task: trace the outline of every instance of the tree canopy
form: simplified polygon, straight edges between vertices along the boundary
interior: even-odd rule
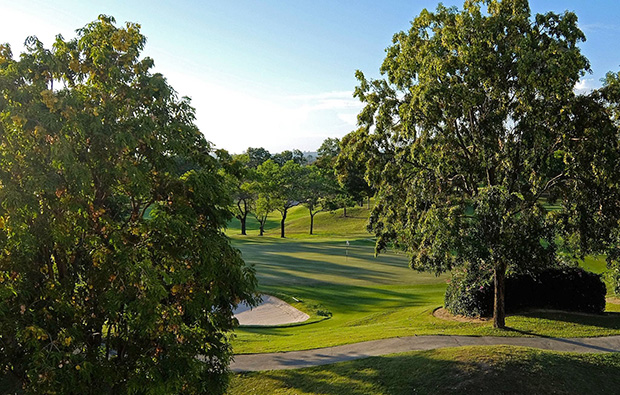
[[[256,168],[263,163],[268,160],[272,158],[271,153],[267,150],[261,147],[259,148],[255,148],[249,147],[244,154],[248,156],[248,166],[252,168]]]
[[[322,169],[314,165],[310,165],[302,168],[301,175],[300,195],[302,203],[307,207],[310,215],[310,225],[309,234],[312,235],[314,228],[314,218],[317,213],[333,208],[335,205],[334,201],[338,193],[338,187],[333,176],[333,171]]]
[[[435,12],[423,11],[412,23],[409,31],[396,34],[381,68],[384,79],[367,80],[361,72],[356,73],[360,82],[355,94],[366,105],[358,117],[360,128],[346,137],[346,149],[363,157],[367,164],[366,177],[377,190],[377,201],[368,226],[378,235],[377,251],[391,243],[410,251],[412,268],[440,273],[458,266],[493,273],[495,285],[494,326],[504,327],[504,280],[507,270],[526,271],[557,262],[561,243],[569,243],[577,234],[586,235],[588,224],[602,212],[610,212],[618,203],[597,194],[596,206],[590,206],[597,186],[618,187],[613,171],[618,152],[618,129],[611,127],[602,102],[591,96],[574,96],[574,86],[590,66],[577,45],[585,39],[572,12],[531,15],[527,0],[481,0],[465,2],[462,9],[439,6]],[[548,210],[544,205],[543,197],[562,206],[557,212]],[[581,238],[585,252],[593,237]],[[610,221],[605,224],[607,230],[618,224]]]
[[[299,205],[303,196],[302,183],[303,171],[301,165],[291,160],[281,166],[271,159],[260,165],[257,169],[257,178],[259,194],[263,196],[262,203],[262,208],[270,207],[280,212],[281,216],[281,230],[280,234],[281,238],[285,238],[285,223],[289,208]]]
[[[252,268],[247,267],[221,231],[229,217],[230,200],[219,172],[220,164],[194,122],[194,110],[187,98],[179,98],[162,75],[150,73],[154,60],[139,57],[146,41],[137,23],[116,27],[113,17],[102,16],[78,31],[76,39],[66,40],[59,36],[50,50],[34,37],[27,39],[27,50],[15,61],[8,45],[0,46],[0,372],[19,389],[31,393],[114,393],[125,392],[196,393],[223,393],[231,352],[229,331],[236,325],[231,309],[243,299],[252,302],[256,282]],[[180,168],[192,169],[179,176]]]
[[[237,155],[232,156],[224,150],[218,150],[221,156],[225,157],[222,173],[226,179],[228,188],[233,200],[231,210],[236,218],[240,221],[241,235],[247,235],[246,229],[247,217],[255,205],[256,195],[253,186],[255,182],[255,169],[248,165],[249,159],[247,154]]]

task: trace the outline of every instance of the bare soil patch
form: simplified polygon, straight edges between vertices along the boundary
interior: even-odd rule
[[[616,297],[607,297],[606,299],[607,303],[616,304],[620,304],[620,298]]]
[[[433,316],[440,319],[454,321],[462,322],[479,323],[485,323],[490,322],[492,318],[478,317],[469,317],[461,315],[454,315],[444,308],[440,307],[433,311]]]

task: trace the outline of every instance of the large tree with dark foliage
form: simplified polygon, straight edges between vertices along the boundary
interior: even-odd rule
[[[221,231],[230,217],[227,208],[230,202],[210,146],[194,124],[194,111],[187,98],[179,98],[161,74],[151,74],[152,59],[139,57],[146,40],[136,23],[117,28],[112,17],[103,16],[79,30],[76,39],[66,40],[59,36],[50,50],[35,38],[27,39],[27,50],[15,61],[7,44],[0,47],[0,381],[13,384],[16,392],[45,393],[223,393],[232,351],[229,343],[230,331],[236,324],[231,309],[242,300],[253,300],[255,277]],[[179,177],[179,158],[192,169]]]
[[[367,177],[379,191],[369,226],[378,236],[377,250],[392,244],[410,251],[412,268],[440,273],[459,266],[492,272],[494,280],[494,326],[505,328],[504,283],[507,270],[528,271],[534,265],[551,266],[558,258],[558,244],[575,247],[581,242],[581,252],[595,247],[592,241],[619,224],[603,214],[615,211],[619,202],[606,193],[617,186],[618,135],[605,111],[602,101],[592,96],[575,96],[574,87],[590,66],[577,45],[585,39],[572,12],[531,15],[527,0],[467,0],[462,9],[439,6],[435,12],[424,11],[413,21],[410,31],[396,34],[380,69],[385,78],[368,81],[360,71],[357,76],[361,83],[354,94],[366,105],[358,117],[360,128],[346,137],[346,149],[364,159],[367,165]],[[543,204],[543,197],[559,203],[561,210],[549,212]]]

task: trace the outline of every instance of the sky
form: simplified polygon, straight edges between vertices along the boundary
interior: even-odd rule
[[[210,142],[233,153],[240,153],[249,147],[264,147],[273,153],[289,150],[315,151],[326,137],[341,137],[356,128],[356,116],[363,106],[352,95],[357,83],[354,74],[358,69],[371,78],[380,78],[379,69],[394,33],[409,29],[410,23],[424,8],[434,10],[439,2],[435,0],[383,1],[364,0],[308,0],[164,1],[0,0],[0,42],[11,44],[14,55],[22,52],[25,38],[34,34],[49,47],[60,33],[66,40],[75,37],[75,30],[96,19],[99,14],[112,15],[120,25],[127,21],[139,23],[147,40],[143,55],[155,59],[154,72],[161,72],[180,95],[190,97],[197,114],[196,123]],[[620,71],[620,2],[612,0],[529,0],[532,13],[574,11],[588,40],[580,47],[591,63],[592,73],[585,76],[575,88],[582,91],[597,88],[608,71]],[[444,5],[462,7],[463,1],[445,0]]]

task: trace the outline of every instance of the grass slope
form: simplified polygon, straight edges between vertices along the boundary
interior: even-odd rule
[[[408,268],[408,258],[403,254],[390,252],[374,257],[374,244],[363,230],[368,216],[367,208],[348,209],[349,217],[342,217],[342,212],[317,214],[317,224],[322,223],[323,228],[317,227],[317,235],[307,235],[308,214],[304,207],[292,208],[287,225],[287,239],[279,239],[278,222],[272,222],[273,227],[264,237],[254,236],[257,232],[249,228],[249,236],[240,236],[232,223],[229,232],[234,244],[242,251],[244,259],[256,267],[260,291],[300,300],[315,314],[332,315],[329,319],[313,324],[284,328],[242,328],[236,331],[237,336],[233,343],[235,353],[271,352],[308,349],[400,336],[435,334],[487,335],[500,336],[543,336],[564,337],[620,334],[620,314],[612,313],[602,316],[552,312],[535,312],[507,317],[507,324],[512,330],[507,331],[494,329],[490,323],[465,323],[441,320],[431,315],[434,309],[443,305],[444,292],[449,275],[437,277],[428,273],[418,273]],[[604,259],[587,257],[583,265],[590,270],[601,272],[605,269]],[[608,303],[608,312],[620,311],[620,306]]]
[[[426,273],[417,273],[409,268],[407,257],[401,254],[387,252],[375,258],[373,247],[364,241],[352,241],[348,247],[343,240],[317,237],[307,240],[249,236],[233,238],[235,245],[240,248],[246,261],[256,266],[261,292],[283,295],[300,300],[317,311],[328,312],[332,318],[314,324],[287,328],[243,328],[236,331],[237,338],[233,342],[235,353],[273,352],[316,348],[398,336],[437,334],[491,335],[496,336],[600,336],[620,333],[620,313],[597,316],[552,312],[536,312],[508,317],[507,325],[514,330],[505,331],[492,328],[491,323],[465,323],[441,320],[432,315],[433,310],[442,305],[448,275],[439,277]],[[609,304],[610,311],[618,311],[618,306]]]
[[[316,215],[315,236],[308,236],[309,219],[305,207],[291,209],[286,225],[287,239],[279,239],[279,214],[270,215],[266,236],[258,237],[256,222],[248,221],[248,236],[239,236],[238,222],[232,222],[228,232],[248,263],[255,265],[261,291],[298,301],[308,309],[331,317],[320,322],[295,327],[238,329],[233,345],[236,353],[272,352],[316,348],[398,336],[437,334],[575,337],[620,334],[620,305],[608,304],[606,315],[596,316],[556,312],[535,312],[507,317],[507,324],[511,330],[503,331],[492,328],[491,323],[465,323],[436,319],[431,312],[442,304],[448,277],[415,272],[409,269],[406,255],[390,252],[375,257],[372,238],[365,230],[368,212],[365,208],[348,209],[349,217],[345,218],[342,211]],[[597,355],[568,354],[505,346],[469,347],[418,352],[371,358],[314,368],[235,375],[229,394],[351,394],[470,393],[616,393],[619,383],[620,356],[615,354]],[[605,269],[604,257],[587,257],[580,265],[591,271],[601,274]]]
[[[370,211],[365,207],[359,207],[347,208],[347,216],[345,217],[342,209],[331,212],[320,212],[314,217],[314,237],[364,238],[372,237],[366,230],[366,226]],[[292,208],[288,211],[287,218],[285,222],[285,233],[287,238],[309,238],[310,218],[306,207],[300,205]],[[269,215],[265,228],[265,236],[279,237],[281,216],[279,212],[275,211]],[[246,229],[248,236],[259,235],[259,224],[251,215],[247,217]],[[231,236],[240,235],[240,222],[236,219],[232,219],[226,233]]]
[[[229,391],[229,395],[246,394],[348,394],[354,395],[405,394],[430,394],[447,393],[470,394],[490,393],[496,394],[531,393],[575,394],[616,394],[620,385],[620,354],[570,354],[507,346],[490,347],[467,347],[405,353],[359,360],[312,368],[244,374],[234,376]]]

